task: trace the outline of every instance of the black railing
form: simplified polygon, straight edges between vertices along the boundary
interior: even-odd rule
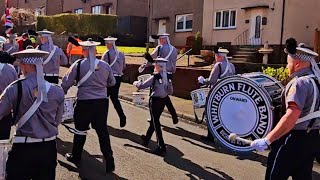
[[[258,46],[263,45],[263,30],[265,29],[262,29],[254,35],[254,36],[250,38],[249,35],[249,29],[247,29],[236,38],[234,40],[234,45],[243,46],[247,46],[249,45],[254,46]]]
[[[247,45],[248,43],[249,37],[248,39],[249,35],[249,31],[248,29],[246,30],[242,33],[236,38],[235,37],[234,44],[237,45]]]

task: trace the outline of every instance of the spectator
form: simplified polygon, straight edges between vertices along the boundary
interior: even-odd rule
[[[23,32],[22,37],[19,41],[18,39],[19,49],[19,51],[25,50],[27,46],[31,45],[32,47],[32,42],[29,38],[28,33],[24,33]]]
[[[67,46],[66,53],[67,51],[67,55],[69,58],[69,63],[72,64],[77,60],[81,58],[82,56],[82,47],[80,46],[76,46],[69,42]],[[75,35],[74,38],[79,42],[80,42],[82,41],[78,38],[79,37]]]

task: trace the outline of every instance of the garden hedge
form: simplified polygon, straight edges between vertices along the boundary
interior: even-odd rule
[[[73,34],[75,33],[81,36],[92,36],[90,35],[105,36],[115,34],[117,30],[117,16],[111,15],[105,15],[83,14],[58,14],[60,15],[48,16],[37,16],[37,30],[47,29],[56,33],[59,34],[65,31],[68,35],[69,33]]]

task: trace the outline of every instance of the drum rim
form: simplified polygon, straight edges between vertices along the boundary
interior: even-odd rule
[[[207,123],[208,128],[211,133],[214,137],[218,139],[218,143],[229,150],[236,152],[234,151],[241,153],[247,153],[253,150],[250,146],[240,147],[230,143],[226,141],[217,133],[213,127],[212,121],[210,121],[211,117],[209,118],[210,113],[206,113],[209,111],[210,112],[211,107],[208,107],[208,103],[213,101],[213,98],[210,98],[210,95],[218,88],[222,87],[224,84],[229,82],[233,80],[237,80],[241,79],[241,81],[243,81],[247,84],[249,84],[254,87],[258,92],[260,94],[263,96],[263,100],[267,100],[265,102],[267,106],[271,107],[270,111],[269,109],[268,111],[268,115],[270,119],[274,118],[274,113],[273,115],[274,110],[272,108],[272,99],[269,94],[267,90],[261,85],[248,77],[238,76],[240,75],[233,75],[235,76],[230,76],[222,79],[216,84],[214,88],[212,88],[208,94],[206,103],[205,108]],[[269,132],[272,130],[273,126],[273,120],[272,120],[265,133],[264,136]]]

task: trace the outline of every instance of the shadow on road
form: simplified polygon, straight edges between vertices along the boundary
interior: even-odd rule
[[[191,144],[199,147],[205,149],[219,153],[221,153],[229,155],[236,156],[237,159],[242,160],[248,160],[260,162],[263,166],[267,166],[267,157],[264,156],[256,153],[251,153],[239,155],[227,150],[219,145],[218,143],[205,141],[202,140],[200,135],[189,131],[184,129],[184,128],[179,127],[173,128],[165,126],[162,126],[164,131],[168,132],[177,136],[179,136],[183,138],[181,139]]]
[[[184,154],[179,150],[171,145],[167,145],[167,154],[164,158],[164,162],[181,170],[189,172],[190,173],[186,175],[192,179],[232,179],[231,177],[226,174],[216,170],[212,168],[206,168],[208,169],[216,172],[217,173],[212,173],[208,171],[202,167],[188,159],[183,158]],[[110,126],[108,128],[110,135],[120,138],[127,139],[137,144],[141,143],[140,139],[140,135],[138,135],[129,131],[125,130],[116,129]],[[134,148],[143,151],[147,153],[151,153],[151,149],[140,146],[137,146],[129,144],[125,144],[124,146]],[[150,141],[150,146],[148,147],[154,146],[155,148],[156,144],[154,141]],[[219,174],[224,178],[222,178],[215,174]]]
[[[103,159],[103,155],[91,155],[86,151],[84,150],[82,154],[82,162],[80,166],[76,167],[71,163],[67,161],[58,161],[59,164],[70,171],[77,172],[79,173],[79,177],[84,180],[96,180],[115,179],[124,180],[124,178],[122,178],[113,173],[114,174],[106,174],[105,171],[105,164],[98,159]],[[71,152],[73,144],[70,142],[62,141],[62,140],[58,138],[57,141],[57,145],[58,153],[64,156],[66,153]]]

